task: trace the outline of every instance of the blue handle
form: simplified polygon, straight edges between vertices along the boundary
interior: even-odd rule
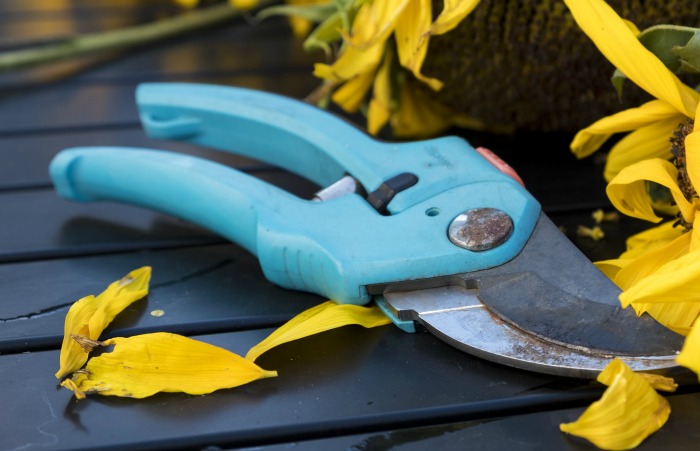
[[[378,142],[338,117],[304,102],[273,94],[243,88],[183,83],[148,83],[138,86],[136,98],[143,126],[150,137],[160,139],[175,139],[246,156],[281,167],[325,187],[349,173],[358,180],[368,192],[372,192],[388,179],[402,173],[412,173],[418,177],[419,183],[409,191],[399,193],[389,206],[389,213],[398,213],[439,193],[468,182],[501,180],[502,175],[483,159],[468,158],[473,148],[461,138],[453,137],[406,143]]]
[[[50,163],[49,171],[58,194],[74,201],[90,201],[109,200],[131,204],[164,212],[200,225],[215,232],[240,245],[253,254],[257,254],[256,237],[259,208],[275,208],[275,203],[300,201],[297,197],[251,176],[217,163],[170,152],[134,148],[112,147],[83,147],[63,150]]]
[[[391,215],[381,215],[360,196],[354,194],[323,202],[309,202],[233,169],[200,158],[153,150],[106,147],[69,149],[60,153],[51,164],[50,173],[60,195],[78,201],[115,200],[158,210],[209,228],[257,255],[266,277],[272,282],[288,288],[313,292],[343,303],[365,304],[370,298],[366,286],[476,271],[503,264],[519,253],[535,227],[540,211],[539,204],[517,183],[497,170],[461,139],[449,138],[405,144],[377,143],[331,115],[299,102],[268,94],[234,88],[218,88],[195,85],[147,85],[139,91],[139,95],[168,92],[177,107],[145,107],[151,134],[156,135],[153,124],[159,123],[160,137],[183,139],[231,151],[240,143],[243,154],[292,168],[320,184],[347,172],[366,183],[374,179],[376,184],[397,173],[410,172],[418,176],[418,184],[400,193],[390,204]],[[504,244],[485,251],[471,252],[450,242],[447,230],[453,219],[465,211],[483,207],[499,208],[513,219],[514,231]],[[225,111],[232,103],[239,106],[232,112]]]

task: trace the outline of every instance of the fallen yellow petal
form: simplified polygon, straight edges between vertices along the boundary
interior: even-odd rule
[[[678,364],[690,369],[700,376],[700,321],[695,321],[686,339],[682,349],[676,360]]]
[[[197,395],[206,394],[220,389],[236,387],[258,379],[277,376],[277,372],[264,370],[252,362],[222,348],[182,336],[169,333],[154,333],[125,338],[116,338],[105,341],[105,345],[114,345],[114,349],[90,360],[84,370],[75,373],[70,382],[65,381],[64,386],[74,391],[77,397],[86,394],[96,394],[138,398],[144,398],[159,392],[181,392]]]
[[[87,360],[88,355],[71,336],[76,335],[96,340],[105,328],[110,324],[114,317],[131,304],[147,295],[151,272],[151,267],[143,267],[131,272],[121,279],[110,284],[105,291],[96,297],[91,295],[83,298],[72,305],[67,314],[64,325],[64,337],[60,354],[60,367],[55,376],[60,378],[75,371],[84,365]]]
[[[337,304],[331,300],[303,312],[286,323],[257,345],[250,349],[246,355],[246,359],[254,361],[261,355],[271,349],[282,344],[329,330],[348,325],[358,325],[368,328],[389,324],[390,320],[375,306],[369,307],[347,304]]]
[[[598,381],[608,386],[602,397],[587,408],[577,421],[560,425],[560,430],[589,440],[599,448],[609,450],[624,450],[636,447],[647,437],[662,427],[669,417],[670,409],[668,402],[649,385],[646,378],[635,373],[620,360],[613,360],[598,377]]]

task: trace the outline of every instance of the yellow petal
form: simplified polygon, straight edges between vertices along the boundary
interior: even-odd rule
[[[187,8],[193,8],[199,4],[199,0],[175,0],[175,4],[176,3],[181,6]]]
[[[577,421],[560,425],[560,429],[564,432],[587,439],[601,449],[614,450],[622,450],[634,448],[664,425],[670,415],[670,407],[667,401],[655,392],[646,379],[631,371],[625,364],[618,360],[613,360],[598,377],[599,381],[608,386],[601,399],[590,405]]]
[[[87,361],[88,355],[71,337],[71,335],[80,335],[95,340],[117,315],[132,303],[146,296],[151,274],[151,267],[143,267],[129,273],[123,278],[110,284],[105,291],[96,297],[90,296],[81,299],[71,306],[65,320],[64,327],[64,337],[60,354],[60,367],[55,376],[60,378],[77,370]]]
[[[314,64],[314,76],[334,82],[340,82],[351,79],[376,69],[380,62],[384,51],[384,42],[380,42],[365,49],[360,49],[352,47],[345,47],[339,58],[335,61],[333,65],[318,63]]]
[[[429,30],[429,34],[437,35],[444,34],[453,29],[463,20],[467,17],[480,2],[480,0],[445,0],[442,12],[438,16],[435,21],[431,26]]]
[[[654,389],[658,391],[663,391],[671,393],[676,391],[679,385],[671,378],[656,374],[646,373],[638,372],[640,373],[635,373],[644,378],[649,385]]]
[[[79,300],[72,305],[66,316],[64,324],[64,335],[59,359],[60,363],[60,368],[55,374],[55,378],[60,378],[75,371],[83,366],[87,360],[88,355],[70,335],[75,334],[85,336],[89,335],[87,324],[97,308],[94,296],[90,295]]]
[[[415,77],[421,81],[427,84],[434,90],[438,90],[443,87],[443,83],[439,80],[422,75],[421,69],[427,53],[429,41],[429,36],[424,35],[422,31],[430,26],[432,18],[432,4],[431,0],[412,0],[403,12],[396,25],[395,36],[400,64],[412,72]]]
[[[693,325],[686,339],[682,349],[676,360],[678,364],[690,369],[700,376],[700,321],[696,321]]]
[[[662,121],[682,117],[676,108],[666,102],[658,100],[653,100],[638,107],[625,110],[599,120],[577,133],[570,146],[573,153],[579,158],[585,157],[596,151],[613,133],[627,132]]]
[[[463,115],[456,114],[421,89],[417,89],[409,83],[404,83],[400,86],[398,107],[390,120],[394,135],[401,138],[423,138],[436,135],[453,125],[468,127],[482,128],[483,124],[478,121],[469,118]]]
[[[391,58],[388,53],[384,62],[377,73],[374,83],[373,95],[368,108],[368,132],[375,136],[386,124],[389,120],[392,108],[391,101],[392,102],[390,72]]]
[[[350,47],[363,48],[369,47],[381,42],[385,42],[395,27],[404,10],[412,0],[373,0],[362,5],[358,11],[353,22],[351,35],[346,37],[346,41]]]
[[[624,259],[621,258],[617,259],[612,259],[601,261],[594,262],[595,266],[604,274],[610,279],[614,281],[619,271],[632,261],[631,259]]]
[[[633,253],[626,255],[636,255],[629,264],[619,271],[614,280],[614,281],[622,290],[627,290],[643,279],[652,275],[656,272],[663,266],[668,263],[687,254],[690,242],[690,236],[686,234],[682,234],[664,244],[660,242],[656,247],[651,247],[645,252],[637,254]],[[665,229],[669,226],[665,224]]]
[[[292,29],[294,35],[299,38],[302,38],[308,35],[311,30],[313,23],[309,20],[305,18],[297,16],[291,16],[287,19]]]
[[[239,10],[243,11],[251,9],[257,6],[258,6],[259,2],[258,0],[229,0],[229,4],[233,7]]]
[[[672,157],[670,139],[679,124],[685,121],[685,117],[679,115],[639,128],[621,139],[611,150],[607,158],[604,174],[605,179],[609,182],[624,168],[643,160],[659,158],[668,160]]]
[[[647,313],[659,322],[677,333],[684,335],[688,334],[692,325],[700,313],[700,304],[697,300],[700,293],[700,264],[696,261],[700,256],[700,250],[687,252],[690,235],[685,234],[666,246],[639,257],[636,261],[645,261],[648,267],[636,274],[628,267],[624,269],[630,275],[635,276],[636,280],[634,284],[621,294],[620,301],[623,306],[631,304],[638,314]],[[648,272],[650,268],[655,270],[649,274],[642,276],[644,272]]]
[[[104,395],[138,398],[147,397],[159,392],[181,392],[197,395],[209,393],[220,389],[236,387],[258,379],[277,376],[276,372],[263,370],[252,362],[222,348],[182,336],[168,333],[154,333],[125,338],[116,338],[106,341],[106,345],[114,345],[113,351],[104,353],[97,357],[90,359],[84,371],[76,373],[66,387],[73,390],[77,395],[96,393]]]
[[[670,221],[636,234],[630,237],[626,241],[626,250],[619,258],[635,258],[645,253],[665,246],[683,234],[682,229],[674,226],[674,221]]]
[[[359,75],[349,80],[334,92],[331,99],[345,111],[349,113],[356,113],[362,105],[366,97],[368,91],[374,81],[375,71],[370,71]]]
[[[608,185],[606,191],[608,196],[615,207],[624,214],[656,223],[662,219],[653,212],[652,204],[647,192],[646,180],[668,187],[684,218],[691,223],[694,218],[694,206],[686,200],[677,183],[677,171],[673,164],[661,159],[651,159],[639,162],[623,169]]]
[[[606,58],[636,84],[656,98],[667,102],[687,117],[694,117],[700,95],[691,88],[685,85],[652,53],[644,47],[630,28],[604,0],[564,0],[579,26],[588,36]]]
[[[254,361],[261,355],[271,349],[282,344],[329,330],[348,325],[358,325],[368,328],[389,324],[390,320],[375,306],[371,307],[365,307],[348,304],[337,304],[331,300],[307,310],[298,315],[275,331],[263,341],[249,350],[245,358]]]

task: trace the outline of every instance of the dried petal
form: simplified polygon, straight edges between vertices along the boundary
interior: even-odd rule
[[[96,340],[105,328],[110,324],[114,317],[131,304],[147,295],[151,272],[151,267],[143,267],[129,273],[123,278],[110,284],[105,291],[96,297],[91,295],[83,298],[72,305],[66,317],[64,328],[64,336],[60,356],[60,367],[55,376],[59,378],[71,373],[83,366],[89,356],[71,336],[75,335]]]
[[[608,386],[601,399],[590,405],[577,421],[560,425],[560,429],[564,432],[587,439],[600,448],[610,450],[622,450],[634,448],[650,435],[660,429],[667,420],[670,413],[670,407],[667,401],[655,392],[644,377],[635,373],[621,361],[616,359],[611,362],[598,377],[599,381]]]
[[[245,357],[251,361],[255,361],[260,355],[277,346],[292,341],[329,330],[348,325],[359,325],[368,328],[389,324],[390,320],[375,306],[369,307],[347,304],[337,304],[331,300],[307,310],[298,315],[275,331],[263,341],[249,350]]]
[[[222,348],[182,336],[169,333],[154,333],[125,338],[116,338],[108,340],[104,344],[114,345],[114,350],[90,359],[84,371],[75,373],[71,381],[64,381],[64,386],[74,391],[78,399],[83,394],[96,394],[138,398],[144,398],[159,392],[181,392],[198,395],[209,393],[221,389],[239,386],[261,378],[275,377],[278,373],[264,370],[250,361]]]

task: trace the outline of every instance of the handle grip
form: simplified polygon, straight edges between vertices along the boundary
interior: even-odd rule
[[[50,164],[49,171],[58,192],[63,197],[78,201],[90,201],[107,200],[128,203],[166,213],[205,227],[238,244],[257,256],[256,241],[259,208],[273,208],[281,203],[300,203],[300,199],[280,189],[234,169],[204,159],[162,151],[133,148],[107,147],[85,147],[65,150],[58,154]]]
[[[316,293],[342,303],[363,304],[370,299],[366,286],[399,281],[432,278],[493,267],[508,261],[521,250],[531,233],[539,216],[539,205],[513,180],[501,174],[497,181],[473,182],[434,196],[397,215],[382,216],[358,195],[350,195],[324,202],[304,201],[280,189],[228,167],[204,159],[167,152],[132,148],[94,147],[68,149],[58,154],[50,165],[50,173],[60,196],[79,201],[109,200],[128,203],[167,213],[203,226],[237,243],[256,256],[267,279],[283,287]],[[510,216],[515,224],[511,238],[496,248],[480,252],[471,252],[453,244],[446,233],[451,221],[466,209],[496,207]]]
[[[417,185],[397,195],[388,206],[388,211],[394,215],[438,194],[468,183],[499,180],[503,175],[477,154],[471,146],[459,137],[445,137],[431,140],[400,143],[378,142],[341,118],[304,102],[274,94],[244,88],[184,83],[147,83],[139,86],[136,95],[143,127],[152,138],[175,139],[246,156],[281,167],[325,187],[349,174],[359,181],[367,192],[373,192],[386,181],[402,173],[411,173],[419,180]]]

